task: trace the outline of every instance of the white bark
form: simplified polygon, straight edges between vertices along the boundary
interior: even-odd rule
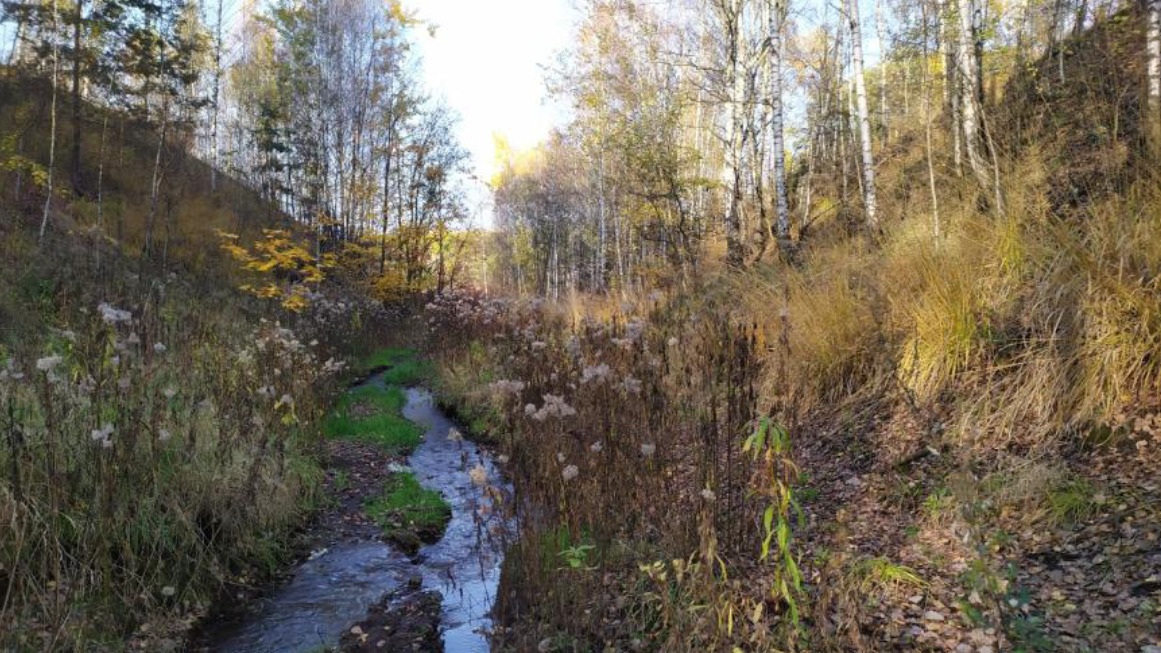
[[[959,34],[957,63],[960,74],[960,103],[965,151],[972,171],[983,187],[989,187],[988,173],[981,153],[980,125],[981,121],[979,100],[977,92],[980,86],[979,74],[975,52],[974,0],[958,0],[960,32]]]
[[[879,58],[880,80],[879,96],[880,110],[880,119],[883,131],[883,142],[887,143],[890,139],[889,120],[889,109],[887,101],[888,70],[887,63],[887,31],[885,26],[882,5],[883,0],[876,0],[875,5],[876,34],[879,44]]]
[[[220,165],[219,132],[221,73],[223,42],[222,30],[223,12],[223,0],[218,0],[216,10],[214,66],[214,73],[212,97],[212,115],[211,138],[212,161],[211,166],[211,191],[217,191],[217,176]]]
[[[857,0],[845,0],[847,18],[849,22],[851,41],[852,62],[857,106],[857,116],[859,125],[863,171],[863,191],[867,226],[873,233],[879,230],[874,176],[874,165],[871,142],[870,125],[863,66],[863,58]]]
[[[771,83],[771,105],[772,109],[771,122],[773,135],[771,149],[772,171],[774,187],[776,215],[775,232],[779,247],[784,249],[789,245],[790,223],[786,186],[785,163],[785,149],[783,129],[782,82],[782,40],[781,35],[782,21],[786,8],[781,0],[774,0],[769,12],[770,65]]]
[[[1154,154],[1161,158],[1161,0],[1149,0],[1148,7],[1148,25],[1146,41],[1147,57],[1147,100],[1146,104],[1148,112],[1147,122],[1151,144]]]
[[[941,224],[936,187],[932,147],[932,130],[931,87],[929,71],[927,66],[928,50],[928,7],[925,0],[921,4],[923,25],[922,34],[922,55],[923,64],[921,81],[923,97],[923,108],[925,127],[925,144],[930,193],[932,204],[932,218],[933,233],[937,246],[941,238]]]
[[[743,54],[742,12],[744,0],[729,0],[721,6],[730,41],[728,45],[729,118],[728,149],[726,157],[726,181],[730,193],[728,210],[726,218],[727,258],[731,264],[740,266],[745,260],[744,239],[745,232],[742,215],[743,151],[744,144],[743,123],[745,80],[742,58]]]
[[[53,45],[52,56],[51,99],[50,134],[50,144],[46,194],[43,214],[38,237],[38,244],[43,241],[50,215],[52,198],[54,191],[54,178],[56,143],[57,101],[57,91],[59,67],[59,34],[58,7],[57,0],[52,0],[51,6],[52,18],[52,41]]]

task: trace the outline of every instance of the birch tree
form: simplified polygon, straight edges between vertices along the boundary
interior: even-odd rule
[[[873,158],[867,97],[863,61],[862,43],[857,1],[853,0],[844,0],[851,41],[852,76],[855,88],[857,118],[860,136],[861,157],[863,168],[863,192],[867,227],[873,234],[878,232],[880,228],[877,213]]]
[[[980,73],[976,49],[976,26],[974,18],[975,0],[958,0],[958,10],[959,28],[956,62],[958,67],[959,77],[958,89],[964,146],[970,168],[982,187],[987,189],[990,185],[988,173],[981,151],[981,110],[979,94],[980,85]]]
[[[728,189],[728,205],[725,222],[727,246],[727,258],[731,265],[741,266],[745,258],[745,238],[746,232],[743,208],[744,107],[745,91],[743,12],[746,0],[715,0],[715,6],[726,40],[725,81],[729,88],[727,97],[728,121],[726,141],[727,145],[723,181]]]
[[[784,251],[789,248],[790,229],[789,208],[787,199],[783,123],[783,85],[782,70],[783,54],[782,25],[787,8],[782,0],[773,0],[769,9],[769,38],[771,89],[771,127],[772,131],[771,160],[776,219],[775,232],[779,247]]]
[[[38,236],[38,243],[42,243],[44,238],[51,211],[52,200],[54,189],[54,176],[56,147],[57,113],[57,88],[59,65],[59,20],[57,0],[51,0],[51,17],[52,59],[50,137],[49,157],[46,188],[46,196],[41,223]]]
[[[1146,41],[1147,57],[1147,100],[1146,105],[1148,112],[1146,121],[1150,146],[1155,157],[1161,160],[1161,0],[1149,0],[1147,8],[1147,18],[1148,24]]]

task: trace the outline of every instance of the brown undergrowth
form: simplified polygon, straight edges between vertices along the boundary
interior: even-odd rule
[[[986,109],[1005,137],[997,141],[1003,211],[970,182],[939,166],[941,236],[933,230],[921,139],[902,137],[882,176],[886,237],[871,243],[836,218],[821,219],[792,256],[739,273],[709,266],[682,290],[643,294],[624,306],[556,306],[462,295],[445,297],[428,306],[447,399],[499,443],[524,502],[524,535],[506,562],[499,612],[502,643],[512,650],[633,650],[990,651],[1138,651],[1161,645],[1158,413],[1161,405],[1161,188],[1155,170],[1141,164],[1132,68],[1119,66],[1125,52],[1140,52],[1140,24],[1121,17],[1070,43],[1064,84],[1048,83],[1043,61],[1028,65]],[[742,449],[765,417],[787,429],[793,447],[769,472]],[[763,551],[765,507],[785,507],[785,550],[803,572],[802,591],[781,591],[791,566]],[[770,500],[771,480],[795,468],[788,500]]]

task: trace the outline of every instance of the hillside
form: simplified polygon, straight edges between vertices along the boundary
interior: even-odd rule
[[[950,138],[941,127],[928,150],[922,119],[900,125],[878,156],[880,238],[861,234],[857,203],[826,212],[796,237],[796,252],[740,271],[706,263],[707,274],[619,303],[574,299],[554,307],[466,296],[431,307],[452,403],[513,458],[513,476],[538,505],[553,505],[572,538],[529,524],[522,545],[509,555],[511,598],[500,599],[508,650],[595,650],[600,642],[662,650],[953,651],[1154,651],[1161,641],[1160,585],[1161,293],[1155,274],[1161,264],[1161,180],[1146,148],[1139,95],[1142,19],[1128,9],[1071,38],[1054,50],[995,83],[984,107],[999,164],[1003,210],[968,172],[955,173]],[[815,202],[825,207],[844,195],[839,173],[814,175]],[[553,571],[550,552],[567,561],[578,555],[601,574]],[[941,153],[929,181],[929,152]],[[933,221],[932,187],[942,225]]]
[[[224,44],[192,4],[73,6],[73,48],[64,47],[57,7],[7,2],[0,19],[19,28],[0,88],[0,500],[0,648],[18,650],[373,650],[524,651],[1097,653],[1161,650],[1161,2],[942,2],[618,1],[581,3],[565,50],[542,71],[553,100],[569,108],[539,144],[522,151],[495,137],[495,175],[483,182],[460,138],[454,110],[423,84],[414,31],[439,32],[419,11],[396,2],[281,2],[254,9]],[[69,89],[91,84],[74,131]],[[72,174],[72,133],[81,134],[79,172]],[[490,211],[490,230],[466,228]]]
[[[142,255],[158,133],[118,112],[85,105],[85,162],[80,194],[59,177],[44,239],[37,242],[45,196],[41,174],[47,165],[47,87],[37,80],[9,76],[0,83],[0,134],[4,134],[0,184],[0,244],[5,272],[0,279],[0,403],[3,407],[0,561],[0,648],[7,650],[121,650],[130,638],[149,651],[181,640],[190,624],[218,602],[226,588],[257,583],[281,570],[292,552],[291,536],[314,510],[321,496],[318,421],[336,387],[342,359],[377,336],[378,306],[356,300],[321,302],[304,313],[288,313],[236,287],[248,277],[222,248],[217,228],[255,237],[262,227],[282,227],[278,213],[245,187],[221,174],[218,192],[211,192],[208,167],[171,141],[163,152],[164,183],[151,255]],[[362,322],[362,332],[338,337],[334,325]],[[71,131],[67,120],[57,126],[61,134]]]

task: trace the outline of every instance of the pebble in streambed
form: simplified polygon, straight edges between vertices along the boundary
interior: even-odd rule
[[[208,649],[221,652],[280,653],[305,653],[339,645],[356,646],[372,640],[374,625],[396,613],[402,616],[417,648],[378,648],[373,650],[446,651],[450,653],[483,653],[491,649],[485,632],[491,628],[490,612],[499,579],[505,530],[479,521],[476,511],[490,501],[483,487],[472,480],[469,470],[483,468],[492,486],[508,493],[489,457],[472,442],[446,437],[454,423],[439,411],[427,390],[408,389],[403,415],[425,429],[424,439],[408,459],[408,466],[423,486],[441,491],[453,512],[442,539],[421,549],[414,562],[400,551],[377,540],[336,544],[325,553],[302,564],[291,579],[255,607],[249,617],[224,631]],[[431,633],[432,623],[438,623],[438,643]],[[368,382],[382,383],[381,376]]]

